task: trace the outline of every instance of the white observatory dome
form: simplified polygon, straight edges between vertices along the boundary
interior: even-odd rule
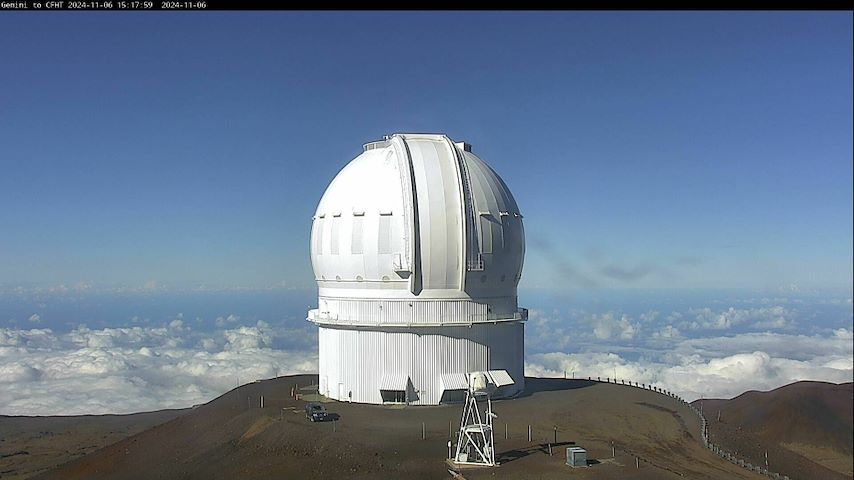
[[[374,299],[424,300],[490,298],[489,314],[516,314],[515,298],[524,258],[524,234],[521,216],[513,196],[499,176],[463,143],[454,143],[444,135],[398,135],[365,145],[363,153],[343,168],[330,184],[319,203],[314,219],[311,236],[311,257],[320,296]]]
[[[318,308],[309,312],[308,319],[320,327],[321,391],[334,398],[376,403],[374,393],[364,391],[364,385],[344,385],[357,382],[341,372],[332,373],[340,387],[323,386],[325,374],[357,361],[348,357],[349,343],[365,341],[372,334],[384,343],[394,336],[402,343],[408,332],[393,329],[413,329],[416,336],[435,333],[449,343],[462,326],[498,325],[493,329],[472,329],[468,340],[486,349],[480,358],[473,354],[457,366],[440,368],[456,375],[455,386],[467,371],[492,369],[490,343],[508,343],[513,365],[505,367],[513,377],[518,391],[523,384],[522,361],[522,324],[528,313],[517,306],[517,287],[521,274],[525,250],[522,218],[512,194],[498,175],[463,143],[454,143],[445,135],[397,134],[364,145],[364,151],[339,171],[322,196],[313,219],[311,234],[311,259],[319,293]],[[429,331],[427,327],[452,326],[451,333]],[[438,403],[439,399],[423,393],[421,403]],[[407,367],[406,378],[412,384],[415,367]],[[429,349],[417,355],[445,355]],[[418,347],[411,344],[407,347],[413,356]]]

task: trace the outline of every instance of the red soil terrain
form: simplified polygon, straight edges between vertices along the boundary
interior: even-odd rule
[[[854,479],[854,424],[851,419],[854,402],[853,383],[836,384],[821,382],[805,381],[795,383],[767,392],[750,391],[729,400],[707,399],[693,403],[697,408],[701,407],[707,419],[710,441],[755,464],[764,465],[767,450],[769,469],[795,479]]]
[[[0,480],[23,479],[94,451],[182,415],[189,410],[161,410],[163,411],[141,413],[126,415],[99,415],[32,417],[24,416],[0,416]]]
[[[302,412],[306,401],[290,398],[291,389],[317,383],[317,375],[284,377],[247,384],[170,421],[96,451],[36,477],[42,479],[148,479],[165,478],[198,479],[297,478],[451,478],[447,465],[449,432],[457,429],[462,406],[399,407],[326,402],[326,407],[339,421],[311,423]],[[694,479],[756,479],[765,478],[724,461],[703,447],[699,439],[699,420],[689,406],[673,398],[644,389],[611,383],[555,379],[527,379],[526,393],[518,398],[494,402],[496,448],[501,465],[494,468],[461,471],[465,478]],[[565,447],[575,445],[587,448],[590,468],[572,468],[565,465]],[[532,430],[532,441],[527,441],[528,424]],[[260,396],[264,396],[264,408],[260,408]]]

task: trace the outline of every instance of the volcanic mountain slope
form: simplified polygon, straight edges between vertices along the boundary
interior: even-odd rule
[[[126,415],[100,415],[37,417],[15,416],[0,416],[0,479],[22,479],[84,455],[127,437],[148,429],[155,425],[164,423],[184,413],[189,410],[164,410],[162,411],[141,413]]]
[[[462,406],[396,407],[329,402],[325,405],[340,420],[320,423],[309,423],[302,412],[305,401],[290,398],[291,388],[317,383],[317,376],[290,376],[244,385],[184,415],[40,475],[41,479],[269,478],[450,478],[445,462],[448,452],[449,431],[457,428]],[[723,461],[703,447],[698,439],[699,421],[689,407],[669,397],[636,387],[576,380],[527,379],[526,397],[494,402],[496,447],[501,465],[495,469],[464,471],[465,478],[486,478],[498,474],[503,478],[596,478],[676,479],[763,478]],[[593,464],[589,469],[572,469],[564,465],[566,446],[576,444],[585,447]],[[531,424],[532,442],[527,441],[527,425]],[[612,459],[611,441],[617,451]],[[260,396],[264,396],[264,408],[260,408]]]
[[[854,402],[853,383],[836,384],[821,382],[801,381],[767,392],[749,391],[730,400],[705,400],[693,402],[697,408],[701,406],[708,421],[711,441],[755,464],[764,464],[766,450],[770,470],[799,479],[851,479],[854,472],[852,451],[854,442],[854,424],[852,420],[852,406]]]

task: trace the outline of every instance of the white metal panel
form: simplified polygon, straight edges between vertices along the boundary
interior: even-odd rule
[[[463,206],[460,201],[460,193],[455,155],[447,148],[448,143],[443,137],[404,135],[411,156],[416,190],[418,220],[421,281],[424,289],[460,289],[461,243],[463,232],[462,214]]]
[[[405,391],[407,388],[409,377],[407,374],[397,373],[384,373],[379,385],[379,390],[396,390]]]
[[[460,372],[455,373],[446,373],[441,375],[441,379],[443,390],[454,390],[467,389],[468,385],[466,373]]]
[[[475,155],[465,151],[464,156],[466,164],[470,173],[472,193],[478,217],[485,267],[484,272],[472,272],[466,284],[472,287],[469,291],[474,295],[495,295],[489,292],[515,292],[521,274],[524,257],[524,229],[522,223],[522,218],[515,200],[504,182],[488,165]]]
[[[508,347],[516,344],[523,335],[523,323],[476,325],[470,327],[439,327],[372,329],[364,330],[323,326],[319,327],[320,357],[320,375],[327,378],[331,398],[347,401],[352,391],[352,401],[366,403],[382,403],[379,390],[384,387],[396,390],[406,389],[407,378],[411,382],[410,403],[418,405],[434,405],[440,402],[442,392],[447,389],[465,388],[465,373],[473,371],[506,370],[510,377],[517,379],[513,387],[504,391],[505,395],[513,395],[524,387],[522,351]],[[343,395],[335,388],[339,383],[344,385]]]
[[[487,373],[494,384],[498,387],[509,385],[513,384],[514,382],[509,373],[505,370],[488,370]]]
[[[311,234],[318,239],[311,243],[316,246],[311,255],[316,278],[330,280],[340,278],[342,282],[353,282],[357,276],[367,279],[381,280],[384,275],[390,278],[394,275],[391,264],[378,253],[379,243],[380,213],[391,213],[392,217],[383,246],[387,251],[403,251],[404,241],[401,221],[404,211],[403,195],[396,157],[387,149],[376,149],[364,153],[345,166],[332,181],[320,201],[315,216],[316,227]],[[362,244],[361,253],[353,253],[353,226],[354,212],[360,214],[362,231]],[[338,255],[331,254],[336,246]],[[317,220],[323,215],[322,221]]]

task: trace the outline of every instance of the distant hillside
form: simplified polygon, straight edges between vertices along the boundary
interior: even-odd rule
[[[750,391],[729,400],[709,399],[694,402],[695,406],[702,409],[709,423],[710,440],[756,464],[764,464],[765,451],[768,452],[769,469],[799,479],[854,479],[854,426],[852,408],[854,401],[854,383],[837,384],[809,381],[801,381],[767,392]]]
[[[41,417],[23,416],[0,416],[0,479],[5,480],[9,479],[16,480],[24,479],[90,453],[128,437],[169,421],[190,411],[191,410],[169,410],[123,415],[45,416]]]

